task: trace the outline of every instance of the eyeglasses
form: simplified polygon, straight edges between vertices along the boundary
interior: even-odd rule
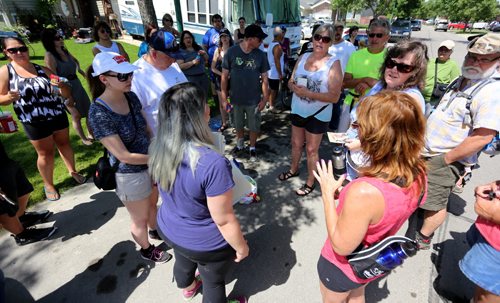
[[[402,73],[408,73],[412,72],[415,68],[415,66],[395,62],[392,58],[388,58],[386,61],[386,68],[391,69],[395,67],[397,67],[397,70]]]
[[[23,53],[28,51],[28,47],[24,46],[20,46],[22,47],[13,48],[5,49],[11,54],[17,54],[19,52]]]
[[[373,37],[381,38],[385,35],[382,33],[370,33],[368,34],[369,38],[375,38]]]
[[[129,72],[131,73],[126,73],[108,74],[104,74],[105,76],[114,77],[120,82],[125,82],[130,79],[133,75],[133,72]]]
[[[59,36],[56,36],[54,37],[54,41],[58,41],[63,40],[63,37],[58,35]]]
[[[313,38],[314,38],[315,41],[322,41],[323,43],[327,43],[331,42],[332,39],[328,36],[322,36],[319,34],[315,34]]]
[[[468,53],[465,57],[466,60],[469,60],[473,62],[474,63],[487,64],[495,61],[499,59],[500,57],[490,58],[492,59],[486,58],[480,58],[480,59],[476,56],[469,54]]]

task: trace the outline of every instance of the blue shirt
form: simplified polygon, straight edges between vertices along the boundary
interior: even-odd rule
[[[197,150],[200,154],[194,175],[189,164],[189,158],[185,156],[177,171],[176,179],[170,192],[162,188],[158,188],[163,202],[158,212],[157,221],[158,228],[163,232],[166,237],[176,244],[187,249],[195,251],[210,251],[219,249],[228,245],[212,218],[207,205],[207,197],[213,197],[221,195],[233,188],[234,184],[230,162],[223,156],[206,147],[201,147]]]
[[[209,62],[211,63],[216,49],[217,49],[219,42],[219,38],[220,30],[215,29],[217,28],[211,27],[205,34],[202,41],[202,45],[206,46],[208,51],[209,58]]]

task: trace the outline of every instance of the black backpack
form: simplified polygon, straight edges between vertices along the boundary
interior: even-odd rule
[[[120,163],[118,160],[112,167],[109,161],[108,152],[106,148],[104,148],[104,152],[103,156],[98,159],[96,166],[95,172],[93,177],[93,181],[96,187],[103,190],[112,190],[116,189],[116,183],[115,174]]]

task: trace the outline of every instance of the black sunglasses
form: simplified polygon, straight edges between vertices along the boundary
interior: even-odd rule
[[[13,48],[5,49],[11,54],[17,54],[19,52],[23,53],[28,51],[28,47],[24,46],[20,46],[22,47]]]
[[[398,71],[402,73],[408,73],[412,72],[415,68],[415,66],[395,62],[392,58],[388,58],[386,61],[386,68],[392,69],[393,68],[396,66]]]
[[[327,43],[331,42],[332,39],[328,36],[322,36],[319,34],[315,34],[314,37],[313,37],[315,41],[320,41],[320,39],[323,43]]]
[[[108,74],[104,74],[105,76],[116,77],[119,82],[125,82],[130,79],[129,78],[133,76],[133,72],[129,72],[131,73],[126,73]]]
[[[377,34],[373,33],[371,33],[367,35],[371,38],[378,37],[376,38],[381,38],[385,35],[382,33],[375,33]]]

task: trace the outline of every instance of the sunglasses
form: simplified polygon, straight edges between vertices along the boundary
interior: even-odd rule
[[[386,68],[391,69],[395,67],[396,66],[398,71],[402,73],[408,73],[412,72],[415,68],[415,66],[395,62],[393,59],[389,58],[386,61]]]
[[[5,49],[11,54],[17,54],[19,52],[23,53],[28,51],[28,47],[24,46],[20,46],[22,47],[13,48]]]
[[[323,43],[327,43],[331,42],[332,39],[328,36],[322,36],[319,34],[315,34],[313,38],[314,38],[315,41],[322,41]]]
[[[371,33],[367,35],[371,38],[377,37],[378,38],[381,38],[385,35],[382,33]]]
[[[500,57],[492,58],[491,59],[487,58],[479,58],[473,55],[469,54],[468,53],[465,57],[465,59],[470,61],[474,63],[486,64],[490,63],[499,59]]]
[[[130,79],[133,75],[133,72],[129,72],[131,73],[126,73],[108,74],[104,74],[105,76],[114,77],[120,82],[125,82]]]

